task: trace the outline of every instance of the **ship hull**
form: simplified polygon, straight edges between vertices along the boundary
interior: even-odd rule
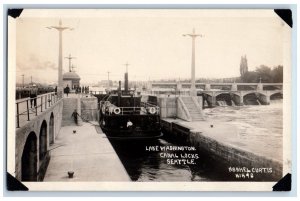
[[[100,122],[101,130],[106,134],[109,139],[116,140],[146,140],[157,139],[163,136],[162,135],[160,125],[160,121],[159,116],[155,115],[117,115],[113,116],[104,116]],[[128,121],[132,122],[132,126],[127,126]]]

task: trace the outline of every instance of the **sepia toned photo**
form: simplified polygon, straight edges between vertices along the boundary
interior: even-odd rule
[[[23,9],[18,17],[8,16],[8,116],[7,149],[7,172],[18,182],[31,191],[273,191],[278,182],[291,173],[291,54],[291,36],[292,28],[274,9],[70,9]]]

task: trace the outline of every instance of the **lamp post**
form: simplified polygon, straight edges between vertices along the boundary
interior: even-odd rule
[[[192,59],[191,64],[191,85],[190,94],[191,96],[195,96],[197,95],[195,83],[195,41],[196,37],[202,37],[204,36],[200,34],[196,34],[195,32],[195,29],[192,30],[194,31],[190,34],[183,34],[183,36],[190,36],[192,39],[192,56],[191,61]]]
[[[24,74],[22,74],[22,88],[24,88]]]
[[[59,20],[59,26],[55,26],[45,27],[49,29],[54,29],[58,31],[59,33],[59,48],[58,65],[58,81],[57,94],[59,98],[62,98],[63,96],[63,88],[62,71],[62,32],[65,30],[73,30],[73,28],[68,27],[64,27],[62,26],[62,22],[63,21]]]
[[[108,70],[107,74],[108,72],[108,90],[110,90],[110,83],[109,76],[110,72]]]

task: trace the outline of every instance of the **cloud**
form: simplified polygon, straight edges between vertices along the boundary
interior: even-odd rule
[[[50,61],[40,61],[40,59],[35,55],[32,54],[28,56],[30,57],[22,56],[18,57],[17,60],[17,69],[21,71],[32,70],[49,70],[49,69],[53,70],[57,70],[58,69],[56,65],[56,64]]]

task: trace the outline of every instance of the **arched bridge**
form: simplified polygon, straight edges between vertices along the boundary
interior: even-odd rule
[[[208,83],[196,83],[197,94],[203,97],[203,103],[206,102],[211,106],[216,106],[218,101],[224,101],[228,105],[241,105],[253,103],[268,105],[273,97],[278,96],[282,97],[283,93],[283,83]],[[186,94],[191,87],[191,83],[152,83],[150,87],[150,92],[159,92],[159,91],[167,93],[167,92],[174,93],[178,95]]]

